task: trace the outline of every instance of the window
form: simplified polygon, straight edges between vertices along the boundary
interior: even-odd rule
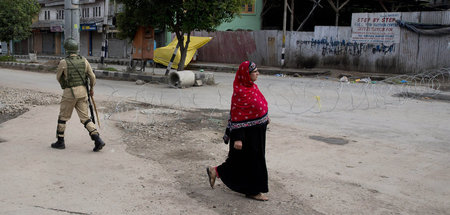
[[[93,10],[93,16],[96,17],[101,17],[101,7],[94,7]]]
[[[56,16],[58,20],[64,20],[64,10],[58,10]]]
[[[85,18],[89,18],[89,8],[83,8],[82,11],[82,17]]]
[[[252,4],[248,4],[242,5],[242,12],[240,13],[245,14],[254,14],[255,12],[255,2],[254,0]]]
[[[50,20],[50,11],[44,11],[44,20]]]

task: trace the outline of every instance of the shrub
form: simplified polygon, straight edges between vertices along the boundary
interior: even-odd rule
[[[6,56],[0,56],[0,62],[11,61],[16,61],[16,59],[12,56],[4,55]]]

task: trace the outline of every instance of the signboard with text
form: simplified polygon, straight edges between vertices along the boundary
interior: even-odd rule
[[[55,26],[50,26],[50,32],[64,32],[63,26],[61,25],[53,25]]]
[[[80,24],[81,31],[96,31],[97,29],[97,25],[94,23],[90,23],[88,24]]]
[[[396,20],[400,20],[400,13],[353,13],[351,26],[352,32],[351,38],[352,42],[363,43],[367,43],[378,44],[382,43],[385,44],[400,43],[400,28],[396,22]]]

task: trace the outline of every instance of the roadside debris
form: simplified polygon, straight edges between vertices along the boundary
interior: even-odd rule
[[[345,83],[349,82],[347,77],[345,76],[344,76],[340,78],[340,82],[347,82]]]

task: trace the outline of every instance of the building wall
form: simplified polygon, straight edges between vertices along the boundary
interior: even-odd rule
[[[263,8],[262,1],[263,0],[255,0],[255,13],[253,14],[244,14],[246,13],[241,14],[241,17],[237,16],[236,17],[232,22],[228,23],[223,23],[219,26],[217,28],[218,31],[237,30],[241,29],[242,30],[261,30],[261,13]]]
[[[64,9],[64,0],[58,1],[40,1],[41,5],[41,10],[38,16],[37,23],[33,23],[32,49],[39,54],[52,55],[64,55],[63,43],[64,41],[64,32],[52,32],[51,25],[60,25],[64,26],[64,20],[57,19],[58,11]],[[80,24],[93,24],[97,26],[97,30],[91,32],[92,37],[89,37],[89,31],[82,31],[80,28],[80,54],[88,56],[88,55],[100,57],[104,31],[102,28],[104,23],[105,11],[105,0],[96,0],[94,1],[80,1],[80,16],[83,16],[83,9],[89,8],[89,12],[88,17],[80,17]],[[46,12],[50,11],[50,19],[46,18]],[[96,12],[96,8],[99,8],[100,13]],[[110,8],[114,4],[110,2]],[[113,23],[109,19],[108,24]],[[15,45],[20,48],[23,46]],[[126,55],[120,56],[125,58]],[[109,11],[113,11],[112,7]],[[68,14],[64,14],[65,18]],[[21,52],[23,50],[17,50]]]
[[[111,58],[128,58],[130,57],[131,49],[131,45],[125,40],[116,39],[112,38],[114,39],[108,39],[108,57]]]
[[[369,72],[400,73],[413,73],[428,69],[450,67],[450,35],[432,36],[420,35],[404,28],[400,28],[400,42],[391,44],[375,44],[351,42],[351,27],[316,26],[314,32],[286,32],[286,50],[285,63],[288,68],[320,67],[333,68]],[[260,65],[269,66],[280,66],[282,38],[282,31],[258,31],[250,32],[244,31],[242,32],[195,32],[193,36],[210,36],[215,38],[198,50],[198,61],[238,64],[247,59],[254,61]],[[450,25],[450,11],[442,11],[440,12],[413,12],[401,13],[401,20],[413,22]]]
[[[51,55],[61,55],[62,53],[61,41],[63,38],[63,32],[52,32],[52,26],[61,26],[62,23],[64,23],[64,20],[58,17],[58,11],[64,10],[64,0],[59,2],[54,2],[48,6],[41,4],[41,9],[38,15],[37,23],[34,23],[32,41],[32,51],[38,54]]]
[[[7,53],[7,44],[5,42],[1,42],[0,40],[0,55],[6,55]]]

